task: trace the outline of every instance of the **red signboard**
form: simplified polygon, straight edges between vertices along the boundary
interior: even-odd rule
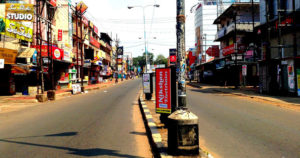
[[[170,55],[170,62],[176,63],[177,58],[176,55],[172,55],[171,57]]]
[[[211,47],[210,47],[206,50],[206,54],[208,54],[210,56],[215,57],[219,57],[219,46],[215,45]]]
[[[224,48],[223,49],[223,54],[224,56],[229,55],[233,53],[234,53],[234,44],[232,44]]]
[[[84,16],[82,16],[82,23],[86,26],[90,25],[89,24],[89,20]]]
[[[49,0],[49,3],[54,7],[58,6],[57,5],[57,0]]]
[[[100,44],[96,39],[91,36],[90,39],[90,43],[94,46],[100,49]]]
[[[64,50],[54,46],[53,45],[52,50],[53,59],[62,60],[64,54]],[[41,53],[42,57],[48,57],[48,47],[47,45],[42,45],[42,49]],[[40,47],[38,46],[33,46],[31,47],[36,48],[37,52],[40,52]],[[50,57],[52,55],[50,54],[49,54]],[[51,52],[51,48],[50,46],[50,50]]]
[[[159,68],[157,69],[156,70],[156,112],[159,113],[165,113],[170,114],[171,112],[171,72],[170,68]]]
[[[58,29],[58,41],[62,41],[62,30],[60,29]]]

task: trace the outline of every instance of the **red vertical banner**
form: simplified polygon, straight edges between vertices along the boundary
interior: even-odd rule
[[[62,30],[60,29],[58,29],[58,41],[62,41]]]
[[[170,114],[171,112],[171,69],[169,68],[160,68],[156,69],[156,113],[163,113]]]

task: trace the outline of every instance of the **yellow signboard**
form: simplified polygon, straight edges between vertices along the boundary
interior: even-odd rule
[[[23,40],[30,42],[32,42],[33,33],[33,29],[25,26],[23,24],[13,21],[6,19],[4,19],[5,25],[5,29],[6,27],[5,33],[1,33],[4,34],[7,36],[8,36]]]
[[[17,50],[6,49],[4,48],[0,48],[0,59],[4,59],[6,65],[7,64],[15,64],[16,62],[16,57],[18,53],[17,54]]]
[[[24,4],[10,3],[6,3],[6,19],[12,20],[15,21],[19,21],[26,22],[24,21],[31,22],[34,20],[34,5],[32,4]]]

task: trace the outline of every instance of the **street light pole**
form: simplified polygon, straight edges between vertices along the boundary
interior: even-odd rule
[[[144,37],[145,49],[146,63],[146,74],[148,71],[148,57],[146,39],[146,31],[145,16],[145,7],[142,7],[143,11],[143,15],[144,29]]]
[[[143,15],[144,31],[144,40],[145,48],[146,64],[146,72],[148,72],[148,68],[147,67],[149,63],[148,60],[148,56],[147,45],[146,32],[146,28],[145,13],[145,8],[148,7],[152,6],[154,7],[158,7],[161,5],[155,4],[154,5],[138,6],[128,6],[128,9],[130,9],[138,7],[143,9]]]

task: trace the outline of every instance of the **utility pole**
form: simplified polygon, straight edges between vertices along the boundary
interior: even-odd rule
[[[293,30],[293,48],[294,64],[294,73],[295,89],[295,93],[297,96],[297,86],[295,86],[300,84],[299,82],[298,84],[297,75],[296,63],[297,51],[297,39],[296,24],[296,11],[295,0],[293,0],[293,16],[292,14],[293,18],[293,26],[292,24]]]
[[[177,64],[179,64],[179,68],[178,85],[178,107],[186,107],[186,83],[185,79],[186,65],[185,45],[185,0],[177,0],[177,24],[176,28],[177,34]]]
[[[116,49],[116,56],[115,61],[116,59],[115,68],[115,76],[116,74],[115,79],[115,83],[118,83],[118,52]],[[119,42],[120,42],[118,38],[118,35],[116,33],[115,45],[117,50],[119,46]]]
[[[177,0],[177,24],[176,28],[177,32],[177,61],[179,65],[178,88],[178,110],[172,113],[168,118],[169,119],[168,124],[168,149],[169,153],[182,155],[186,154],[190,154],[199,155],[198,123],[198,117],[190,111],[187,110],[186,103],[187,105],[186,96],[186,83],[185,78],[186,66],[185,43],[185,0]],[[183,144],[182,140],[186,140]]]

